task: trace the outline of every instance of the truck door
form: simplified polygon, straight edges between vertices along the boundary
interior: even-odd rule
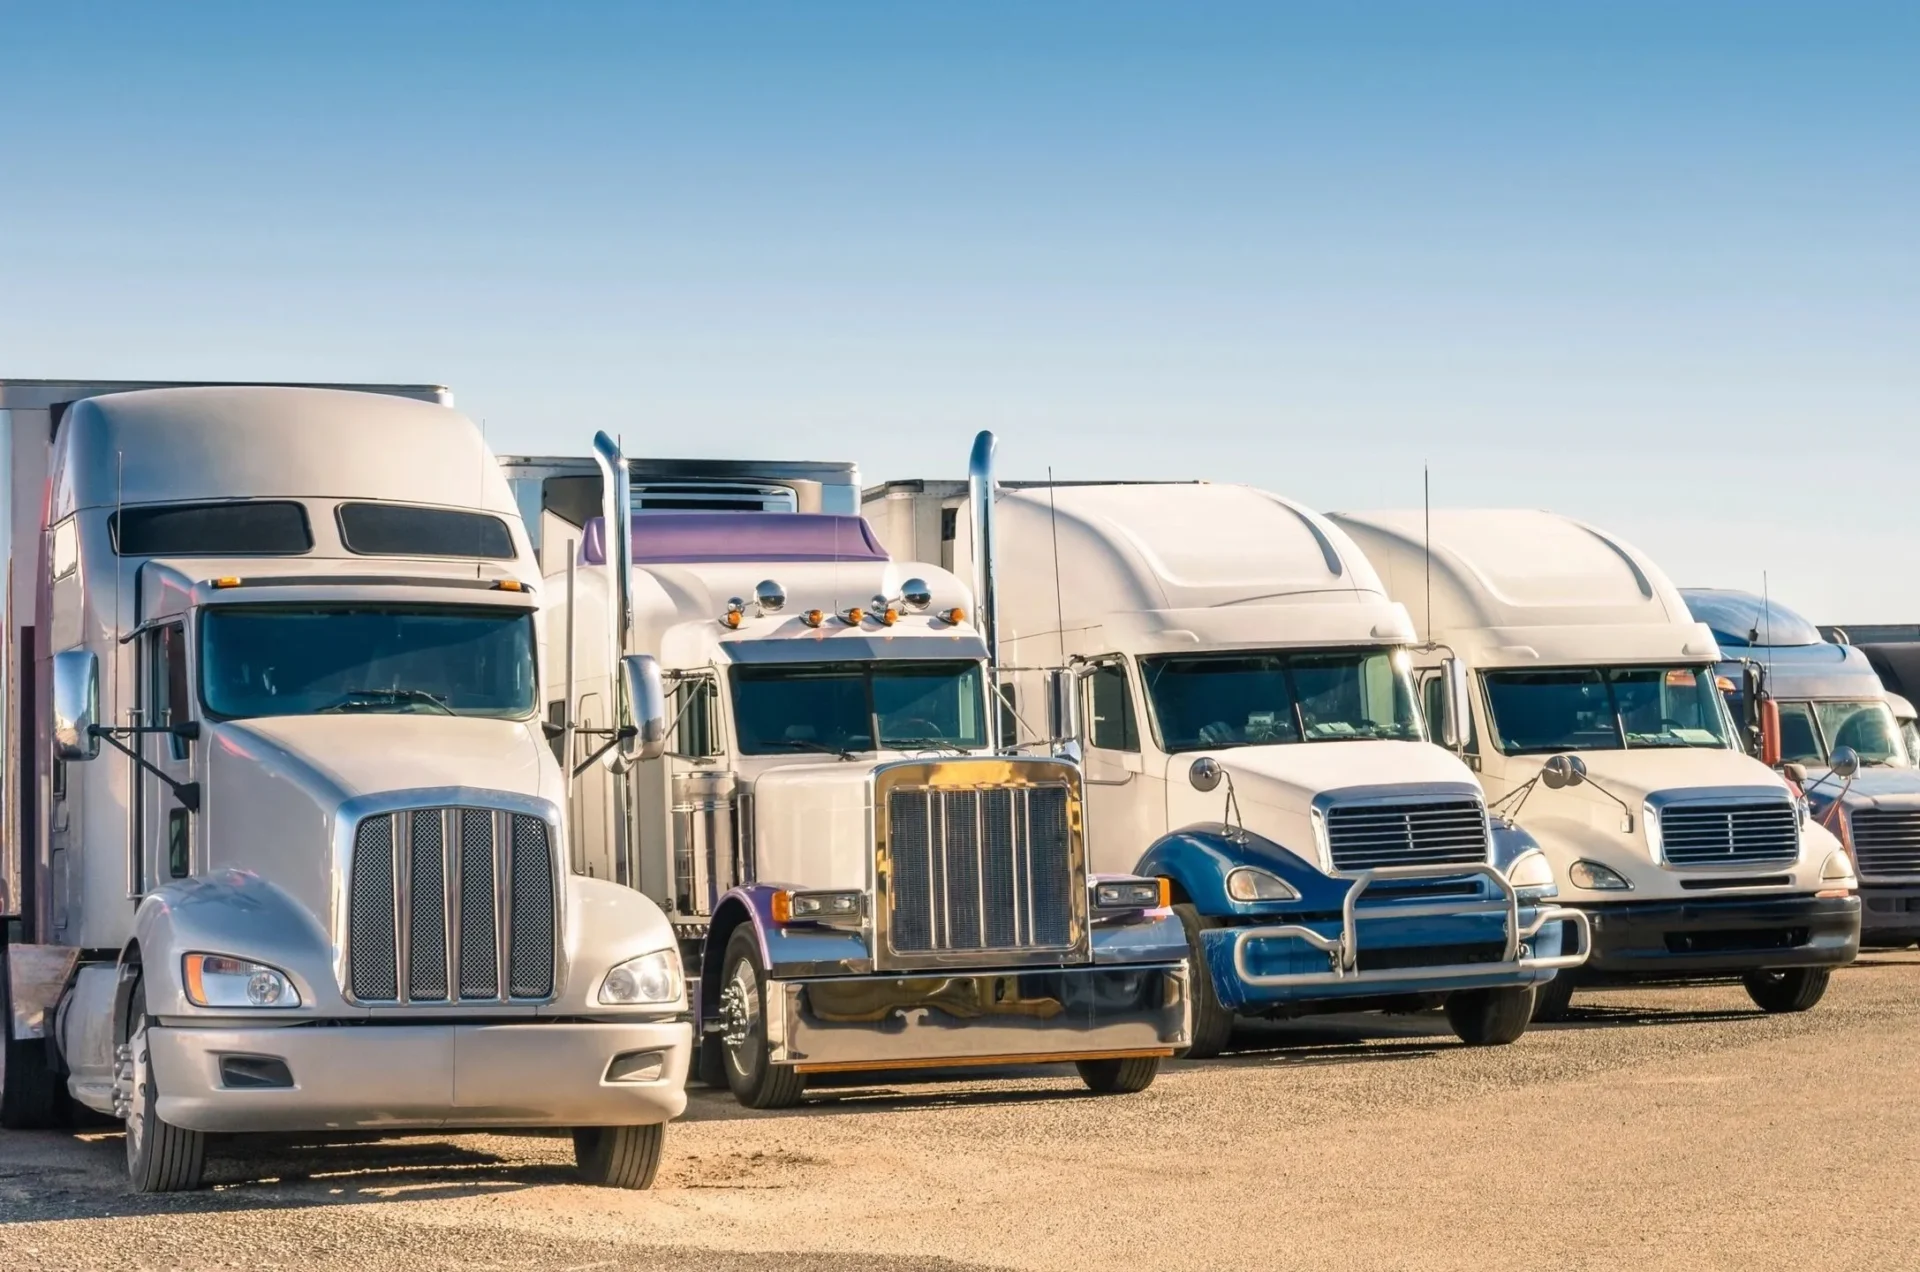
[[[1157,773],[1149,775],[1143,757],[1138,714],[1126,659],[1115,657],[1095,662],[1083,679],[1084,761],[1090,867],[1096,872],[1117,873],[1131,872],[1154,840],[1166,831],[1164,783]]]
[[[199,856],[194,815],[182,804],[165,781],[142,769],[138,778],[140,806],[137,819],[142,845],[142,892],[190,875],[205,866]],[[165,728],[192,720],[192,695],[185,624],[176,620],[150,628],[141,638],[140,664],[142,723]],[[157,732],[134,735],[143,758],[179,783],[194,782],[194,742],[184,737]]]

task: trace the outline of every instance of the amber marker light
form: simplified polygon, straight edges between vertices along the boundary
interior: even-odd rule
[[[493,585],[494,590],[498,590],[510,592],[530,592],[530,588],[519,580],[507,579],[496,581]]]
[[[803,619],[809,627],[817,628],[821,626],[825,616],[823,611],[818,609],[811,609],[805,612]]]
[[[226,589],[240,586],[242,581],[239,577],[229,576],[223,576],[212,581],[215,589]]]
[[[896,624],[900,616],[899,609],[888,607],[880,613],[879,619],[882,624],[889,627]]]
[[[780,925],[788,924],[792,918],[792,892],[785,890],[775,891],[771,899],[770,909],[773,922]]]
[[[866,612],[863,608],[856,606],[845,612],[844,619],[849,626],[858,626],[863,622],[866,616]]]
[[[948,624],[959,625],[965,622],[967,615],[965,609],[960,607],[955,607],[944,612],[940,615]]]

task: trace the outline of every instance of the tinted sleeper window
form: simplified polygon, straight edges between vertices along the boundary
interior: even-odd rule
[[[438,556],[497,559],[512,559],[515,553],[508,525],[496,516],[445,509],[413,507],[371,503],[345,503],[338,507],[338,520],[343,543],[352,552],[371,555]]]
[[[109,529],[116,553],[125,556],[237,555],[283,555],[304,553],[312,548],[312,538],[304,507],[297,502],[271,501],[154,505],[125,508],[109,517]]]

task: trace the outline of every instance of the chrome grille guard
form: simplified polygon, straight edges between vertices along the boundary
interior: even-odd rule
[[[1558,906],[1544,907],[1524,929],[1520,923],[1518,893],[1497,867],[1472,865],[1382,867],[1357,873],[1343,901],[1341,935],[1329,938],[1299,923],[1237,928],[1232,951],[1235,974],[1252,987],[1359,986],[1371,981],[1432,980],[1564,969],[1584,964],[1593,946],[1589,917],[1580,910]],[[1368,920],[1504,913],[1505,939],[1501,961],[1363,971],[1359,969],[1358,899],[1374,882],[1414,879],[1460,878],[1477,875],[1491,879],[1503,895],[1497,900],[1409,902],[1372,908],[1365,916]],[[1260,974],[1249,969],[1246,948],[1252,940],[1296,938],[1327,954],[1331,966],[1327,972]],[[1551,922],[1571,922],[1579,935],[1579,953],[1535,958],[1525,945]]]

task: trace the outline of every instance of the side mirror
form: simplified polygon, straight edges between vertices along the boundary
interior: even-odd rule
[[[1778,703],[1770,698],[1763,698],[1760,704],[1760,761],[1770,768],[1778,767],[1782,757],[1782,730]]]
[[[632,733],[620,739],[619,754],[626,760],[653,760],[665,753],[667,727],[665,695],[661,673],[656,659],[647,653],[623,656],[620,663],[622,681]]]
[[[1209,756],[1202,756],[1194,761],[1189,770],[1189,779],[1192,786],[1201,793],[1208,793],[1218,788],[1224,776],[1224,768],[1217,759]]]
[[[1587,772],[1584,762],[1579,757],[1565,754],[1556,754],[1546,759],[1540,774],[1541,781],[1547,788],[1556,790],[1581,784],[1586,780]]]
[[[1861,763],[1859,754],[1851,747],[1843,745],[1834,748],[1829,761],[1831,769],[1835,776],[1843,780],[1851,779],[1857,774]]]
[[[1446,658],[1441,663],[1443,694],[1443,717],[1440,722],[1442,745],[1456,751],[1464,751],[1471,734],[1471,710],[1467,668],[1464,662],[1457,658]]]
[[[1046,694],[1047,726],[1050,740],[1055,743],[1077,740],[1080,734],[1079,678],[1071,668],[1053,668],[1046,672]]]
[[[55,759],[66,762],[90,761],[99,755],[100,739],[91,732],[98,715],[98,658],[91,650],[75,649],[56,653],[52,660],[52,748]]]

